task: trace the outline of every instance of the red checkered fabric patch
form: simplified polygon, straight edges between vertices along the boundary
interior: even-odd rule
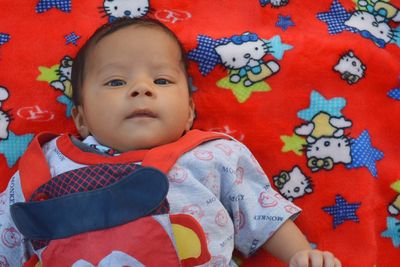
[[[104,164],[92,165],[73,170],[71,170],[56,176],[51,179],[46,183],[39,187],[31,196],[30,201],[37,201],[49,199],[77,192],[83,192],[95,190],[112,184],[118,181],[141,166],[137,164],[132,163],[128,164]]]

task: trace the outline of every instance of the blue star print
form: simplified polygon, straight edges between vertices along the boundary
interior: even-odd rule
[[[278,19],[278,23],[277,21],[276,26],[282,28],[283,31],[285,31],[291,26],[295,26],[294,22],[292,21],[290,16],[285,16],[279,15]]]
[[[71,99],[65,95],[62,95],[58,97],[57,100],[59,102],[66,105],[66,117],[71,117],[73,105],[73,103]]]
[[[77,40],[81,37],[77,35],[73,32],[69,34],[64,36],[66,39],[66,43],[67,45],[71,43],[76,46],[77,44]]]
[[[356,214],[355,215],[356,210],[360,207],[361,203],[360,202],[356,203],[349,203],[340,195],[336,195],[335,200],[336,204],[333,206],[323,207],[322,209],[329,214],[333,216],[334,220],[333,221],[333,227],[334,229],[339,225],[345,222],[346,221],[352,221],[359,222],[359,220]]]
[[[393,245],[397,248],[399,248],[400,246],[400,221],[395,218],[391,217],[387,217],[387,230],[381,233],[381,236],[387,238],[391,238],[392,240]]]
[[[2,45],[9,41],[10,39],[10,35],[5,33],[0,33],[0,45]]]
[[[216,52],[214,48],[219,45],[225,44],[231,41],[227,38],[215,40],[210,37],[203,35],[199,35],[197,39],[198,43],[198,48],[194,49],[189,52],[188,57],[190,59],[198,62],[200,71],[203,76],[208,74],[214,69],[217,64],[221,63],[220,57]]]
[[[327,113],[335,117],[342,117],[341,110],[346,106],[346,99],[338,97],[327,100],[320,94],[316,91],[312,91],[311,95],[311,99],[310,108],[302,110],[298,112],[298,117],[304,120],[309,121],[316,115],[321,112]]]
[[[272,39],[268,40],[262,40],[265,42],[270,46],[270,51],[273,56],[277,59],[280,60],[283,58],[285,51],[289,50],[293,48],[293,46],[286,44],[281,42],[281,38],[278,34],[276,37],[275,35]]]
[[[396,100],[400,100],[400,88],[395,88],[393,89],[388,92],[388,96],[391,98],[392,98]]]
[[[352,140],[351,149],[351,154],[352,162],[345,167],[350,168],[367,167],[368,169],[374,177],[377,177],[376,161],[382,159],[384,155],[382,152],[373,147],[372,147],[370,138],[369,134],[367,130],[364,130],[357,139]]]
[[[8,138],[5,140],[0,140],[0,154],[4,154],[6,158],[8,166],[9,167],[11,168],[17,161],[22,155],[33,138],[34,134],[27,134],[19,136],[16,135],[10,131],[9,134]]]
[[[71,0],[40,0],[36,7],[36,11],[37,13],[41,13],[45,12],[54,7],[64,12],[70,12],[71,10]]]
[[[351,13],[347,12],[345,9],[338,0],[334,0],[328,12],[322,12],[317,14],[317,18],[322,21],[326,22],[328,26],[328,30],[330,34],[336,34],[341,32],[345,30],[353,32],[357,32],[357,30],[356,30],[351,27],[346,26],[344,23],[351,17]]]

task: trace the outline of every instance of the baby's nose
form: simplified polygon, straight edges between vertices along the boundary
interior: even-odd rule
[[[149,97],[153,96],[153,93],[152,92],[148,90],[149,91],[143,91],[143,93],[139,92],[141,91],[136,90],[132,92],[131,95],[133,97],[134,97],[138,96],[142,94]]]
[[[151,86],[151,85],[142,82],[142,83],[136,85],[131,92],[131,96],[134,97],[136,97],[140,95],[146,96],[148,97],[152,97],[154,94],[153,90]]]

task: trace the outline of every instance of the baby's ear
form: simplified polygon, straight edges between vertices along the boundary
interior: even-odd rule
[[[189,131],[192,128],[194,119],[195,119],[195,105],[193,100],[190,96],[189,103],[189,111],[187,123],[185,127],[185,131]]]
[[[84,119],[84,114],[82,106],[74,106],[72,109],[72,116],[76,127],[79,133],[82,138],[86,138],[89,134],[89,130],[86,124],[85,117]]]

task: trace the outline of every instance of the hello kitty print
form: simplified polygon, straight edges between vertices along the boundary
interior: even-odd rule
[[[23,1],[5,1],[0,11],[0,187],[4,189],[15,172],[20,158],[35,134],[44,131],[73,133],[70,71],[77,51],[98,26],[121,17],[148,17],[160,20],[176,33],[189,53],[189,78],[197,113],[194,128],[225,133],[246,144],[255,155],[251,160],[257,174],[264,175],[263,167],[271,179],[271,187],[291,202],[302,207],[306,212],[296,220],[315,248],[333,250],[346,266],[392,266],[394,261],[399,261],[400,189],[398,182],[400,178],[397,142],[399,138],[400,59],[400,0],[346,0],[312,1],[272,0],[233,0],[227,1],[111,0],[88,1],[68,0],[37,0],[27,4]],[[191,216],[201,222],[208,221],[219,228],[233,227],[234,234],[246,229],[249,221],[243,209],[232,212],[233,226],[226,222],[226,214],[216,212],[209,216],[206,207],[213,204],[223,192],[220,169],[207,171],[197,180],[214,195],[201,203],[185,203],[176,211]],[[243,165],[234,165],[222,169],[222,173],[229,173],[234,188],[245,186],[248,181],[248,171]],[[176,164],[169,174],[169,182],[176,187],[186,185],[192,178],[184,165]],[[284,266],[259,250],[257,256],[238,260],[240,267],[268,265]],[[0,226],[0,237],[4,233],[4,242],[18,250],[25,246],[9,224]],[[280,195],[267,195],[258,191],[252,200],[257,207],[274,205]],[[195,162],[210,163],[216,160],[217,152],[202,148],[195,154],[191,155]],[[239,146],[222,143],[215,147],[228,159],[240,152]],[[11,259],[0,253],[0,265],[17,266],[23,261],[22,256]],[[213,255],[210,264],[225,266],[231,262],[221,253]],[[239,192],[228,196],[229,203],[242,204],[248,195]],[[62,160],[51,172],[57,173],[68,167],[71,162],[59,153]],[[278,221],[279,217],[260,213],[252,219]],[[0,193],[0,207],[17,198]],[[223,235],[220,243],[225,249],[230,246],[232,235]],[[359,209],[352,214],[347,213],[351,203],[360,203]],[[98,265],[102,259],[96,261],[83,257],[87,264]],[[262,242],[253,239],[248,246],[255,248]],[[285,212],[297,212],[293,207],[285,205]],[[0,217],[8,213],[7,208],[0,208]],[[345,221],[338,226],[339,213]],[[354,243],[358,247],[361,254],[354,251]],[[374,224],[369,224],[371,216],[375,218]],[[374,203],[367,200],[373,195]],[[216,234],[206,233],[213,239]],[[331,240],[328,249],[326,240]]]
[[[341,78],[351,85],[357,83],[360,79],[364,78],[366,70],[366,67],[362,61],[355,55],[353,51],[348,51],[348,52],[341,56],[338,62],[334,67],[333,70],[341,74]]]
[[[198,35],[198,47],[189,52],[189,59],[197,62],[200,70],[203,75],[207,75],[218,65],[223,66],[228,72],[227,77],[220,79],[217,83],[218,87],[231,90],[240,104],[247,101],[253,92],[266,92],[271,90],[267,81],[272,76],[278,73],[281,68],[277,60],[281,60],[287,50],[292,48],[290,45],[282,43],[280,36],[273,36],[270,40],[264,39],[254,32],[245,32],[241,34],[215,40],[207,36]]]
[[[364,130],[359,137],[354,138],[345,133],[350,130],[353,124],[351,120],[346,118],[342,113],[342,109],[346,106],[346,99],[339,97],[327,99],[315,90],[310,94],[310,106],[298,112],[298,118],[308,121],[296,127],[295,126],[293,138],[304,138],[302,142],[298,142],[296,147],[292,147],[291,151],[305,151],[306,158],[306,164],[311,172],[326,171],[332,171],[336,165],[340,164],[345,165],[347,169],[366,167],[372,176],[377,177],[378,173],[376,163],[384,157],[384,154],[378,149],[373,146],[368,130]],[[283,172],[283,177],[277,177],[275,185],[282,190],[285,182],[290,180],[289,173]],[[282,135],[281,139],[289,143],[292,139]],[[289,195],[292,200],[295,198]]]
[[[278,72],[280,67],[276,61],[272,60],[266,62],[262,59],[269,53],[269,49],[267,43],[260,39],[259,39],[257,35],[253,33],[245,33],[240,36],[232,36],[229,43],[216,46],[215,50],[220,57],[223,65],[232,72],[229,76],[229,82],[236,83],[242,82],[245,87],[249,87],[255,83],[261,81]]]
[[[396,27],[399,27],[400,17],[399,8],[387,1],[377,0],[356,0],[355,11],[347,11],[342,5],[339,0],[333,0],[332,4],[328,12],[322,12],[317,14],[317,18],[326,23],[330,34],[337,34],[346,30],[360,35],[364,38],[371,40],[374,44],[380,48],[384,48],[390,44],[394,44],[400,47],[400,36]]]
[[[136,1],[128,0],[104,0],[103,7],[101,8],[101,12],[108,16],[110,22],[111,22],[118,18],[124,17],[128,17],[132,18],[145,16],[149,11],[150,7],[149,4],[149,0],[134,0]]]

